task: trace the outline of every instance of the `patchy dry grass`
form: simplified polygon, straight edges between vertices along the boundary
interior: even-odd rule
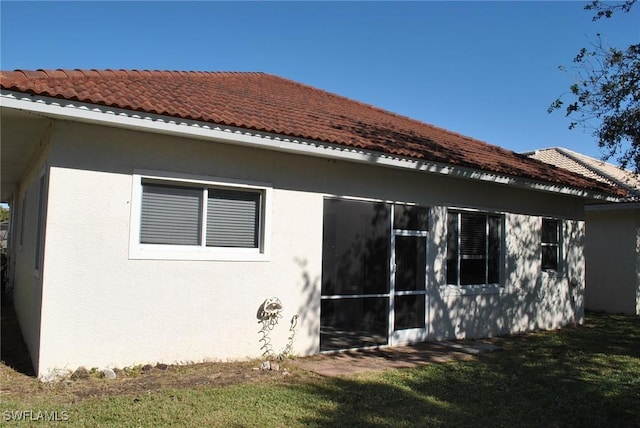
[[[324,378],[298,368],[296,360],[284,363],[291,373],[255,371],[258,362],[205,364],[150,369],[111,381],[94,377],[46,385],[5,365],[0,365],[0,424],[24,426],[31,425],[92,426],[258,426],[262,427],[319,426],[504,426],[586,426],[619,427],[640,426],[640,318],[597,314],[589,314],[585,326],[497,339],[503,351],[484,354],[472,360],[433,364],[409,369],[397,369],[333,378]],[[66,419],[56,422],[16,421],[16,412],[32,419]]]

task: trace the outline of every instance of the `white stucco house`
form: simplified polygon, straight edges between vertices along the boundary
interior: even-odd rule
[[[256,314],[267,297],[278,297],[283,305],[281,325],[274,329],[273,348],[284,346],[291,316],[299,315],[293,351],[298,355],[453,338],[473,338],[557,327],[583,321],[585,272],[585,204],[619,200],[625,194],[614,187],[459,134],[270,74],[104,70],[43,70],[1,72],[2,200],[11,204],[9,277],[17,316],[37,374],[43,376],[55,369],[253,358],[261,355]]]
[[[628,195],[623,200],[613,203],[595,203],[587,206],[585,215],[586,223],[585,251],[586,267],[585,308],[589,310],[636,315],[640,315],[640,176],[609,163],[560,147],[554,147],[535,151],[527,154],[531,157],[619,188]]]

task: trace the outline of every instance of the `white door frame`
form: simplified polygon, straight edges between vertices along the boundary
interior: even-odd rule
[[[390,278],[388,328],[388,339],[389,345],[396,345],[427,341],[428,334],[429,304],[427,289],[428,289],[428,278],[427,274],[429,269],[428,260],[428,231],[415,231],[392,229],[390,256]],[[425,241],[425,288],[421,290],[411,291],[395,291],[397,265],[396,262],[396,236],[412,237],[421,238]],[[425,302],[424,326],[421,328],[416,328],[396,330],[395,325],[395,297],[403,295],[420,295],[424,296]]]

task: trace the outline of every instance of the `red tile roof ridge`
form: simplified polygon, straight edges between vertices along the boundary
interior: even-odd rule
[[[179,77],[183,76],[196,77],[207,77],[211,75],[222,75],[226,74],[233,75],[268,75],[270,74],[258,71],[196,71],[174,70],[140,69],[68,69],[60,68],[58,69],[40,69],[34,70],[20,69],[16,69],[12,71],[4,70],[0,71],[0,77],[17,78],[20,74],[25,79],[61,79],[77,77],[91,78],[96,77],[112,78],[123,77],[144,77],[144,75],[149,75],[149,77]],[[271,75],[273,78],[278,76]]]
[[[23,80],[30,79],[35,79],[48,78],[47,74],[41,71],[27,70],[23,70],[19,70],[9,71],[4,71],[0,72],[0,79],[7,77],[15,79]],[[17,76],[22,74],[21,78]]]

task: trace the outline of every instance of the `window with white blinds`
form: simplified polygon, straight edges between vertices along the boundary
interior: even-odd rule
[[[247,192],[234,190],[216,189],[208,189],[206,245],[214,247],[225,247],[258,248],[259,219],[261,194],[256,192]]]
[[[140,226],[140,244],[176,245],[237,248],[259,248],[262,192],[258,190],[249,190],[229,189],[205,186],[201,187],[187,186],[142,181],[142,190]]]
[[[140,242],[148,244],[200,245],[202,218],[202,199],[203,193],[202,189],[151,184],[143,184],[140,236]]]

